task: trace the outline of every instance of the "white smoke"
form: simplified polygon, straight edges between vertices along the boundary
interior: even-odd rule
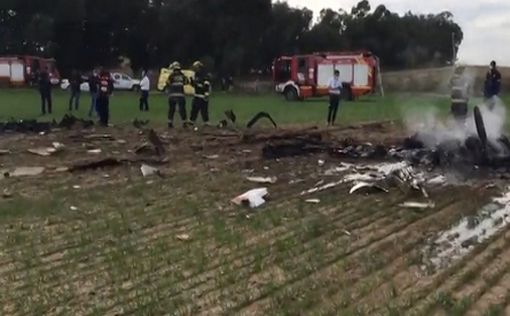
[[[416,134],[426,147],[433,148],[439,144],[448,141],[456,140],[463,142],[469,137],[477,135],[477,131],[473,112],[471,108],[465,122],[460,122],[454,119],[451,115],[446,119],[442,118],[437,108],[430,107],[422,110],[415,109],[404,113],[404,123],[409,133]],[[494,97],[493,99],[479,105],[488,138],[493,141],[498,139],[503,134],[506,118],[506,107],[500,98]],[[494,107],[489,108],[492,101]]]

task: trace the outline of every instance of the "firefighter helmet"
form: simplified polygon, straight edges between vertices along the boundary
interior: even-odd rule
[[[170,65],[170,69],[175,70],[180,70],[181,68],[181,66],[179,62],[176,61],[174,62]]]
[[[200,69],[204,67],[204,64],[200,61],[195,61],[193,64],[193,68],[198,69]]]

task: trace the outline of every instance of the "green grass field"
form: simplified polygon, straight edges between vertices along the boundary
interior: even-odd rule
[[[279,124],[301,124],[306,123],[315,124],[324,122],[327,111],[327,99],[314,99],[301,102],[288,103],[280,95],[246,95],[217,93],[212,97],[210,107],[212,123],[224,119],[223,111],[233,109],[242,124],[259,111],[265,111],[271,114]],[[412,94],[391,94],[385,97],[365,97],[355,102],[342,102],[339,118],[339,124],[351,123],[362,121],[387,120],[398,120],[405,112],[434,107],[444,114],[449,111],[449,98],[436,95]],[[111,99],[111,120],[115,123],[129,122],[135,118],[150,119],[152,123],[161,124],[166,122],[167,108],[167,99],[165,95],[156,92],[152,94],[150,99],[151,109],[149,113],[139,113],[138,108],[138,95],[131,92],[117,92]],[[25,119],[38,117],[40,112],[39,96],[36,90],[21,89],[23,90],[0,90],[0,120],[5,120],[12,117]],[[60,118],[67,112],[69,93],[56,90],[53,95],[54,101],[54,113],[52,118]],[[90,101],[88,93],[83,93],[80,107],[79,116],[86,117]],[[191,99],[187,99],[187,105],[188,114],[191,107]],[[510,97],[505,99],[510,102]],[[476,99],[472,103],[476,104]]]

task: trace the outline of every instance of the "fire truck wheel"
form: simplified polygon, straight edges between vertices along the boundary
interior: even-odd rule
[[[297,101],[298,99],[298,93],[296,89],[292,87],[287,87],[284,91],[284,95],[286,100],[289,101]]]

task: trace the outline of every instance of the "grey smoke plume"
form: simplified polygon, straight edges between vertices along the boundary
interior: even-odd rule
[[[428,147],[432,148],[443,142],[457,140],[462,142],[471,136],[477,135],[476,126],[472,109],[464,123],[460,123],[451,117],[442,120],[436,108],[428,108],[423,110],[415,110],[404,112],[404,122],[408,132],[418,135],[419,139]],[[500,98],[496,97],[492,100],[495,103],[494,107],[491,111],[486,104],[479,105],[483,117],[488,138],[493,141],[499,138],[503,134],[506,118],[506,107]]]

